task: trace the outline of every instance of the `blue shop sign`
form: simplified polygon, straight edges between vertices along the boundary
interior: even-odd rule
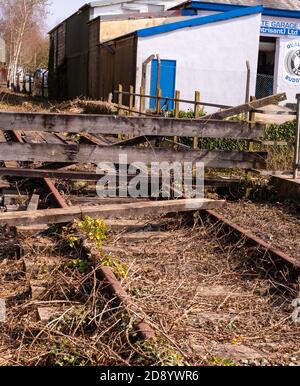
[[[278,21],[262,20],[260,32],[263,34],[279,35],[295,37],[300,36],[300,31],[298,23],[292,22]]]

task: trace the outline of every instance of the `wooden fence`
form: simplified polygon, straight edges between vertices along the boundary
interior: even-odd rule
[[[247,122],[211,119],[207,120],[187,119],[156,117],[90,115],[41,113],[20,113],[0,112],[0,127],[7,131],[66,133],[95,135],[100,134],[133,136],[131,140],[119,141],[113,144],[100,146],[75,144],[31,143],[9,143],[2,141],[0,145],[1,161],[58,162],[67,162],[83,164],[89,163],[110,162],[118,164],[122,154],[126,153],[128,157],[128,163],[139,161],[149,164],[153,161],[160,162],[166,161],[193,162],[203,162],[206,167],[219,168],[241,168],[245,169],[254,168],[260,169],[266,167],[266,160],[267,154],[262,152],[192,150],[182,149],[176,151],[168,148],[138,147],[132,146],[160,137],[184,137],[253,139],[263,137],[264,125],[255,124],[250,126]]]
[[[160,101],[170,101],[174,102],[174,117],[179,119],[180,113],[180,103],[189,104],[193,106],[193,111],[194,119],[201,119],[206,120],[215,119],[219,119],[219,120],[236,116],[243,115],[244,119],[249,121],[250,125],[255,121],[255,113],[261,111],[257,109],[270,104],[276,104],[286,99],[285,93],[282,93],[262,98],[258,100],[254,97],[250,97],[250,102],[234,107],[201,101],[200,95],[200,91],[195,91],[195,96],[194,100],[180,99],[181,91],[175,91],[175,98],[169,98],[163,97],[160,89],[157,90],[157,95],[146,95],[143,87],[140,88],[140,93],[135,93],[134,87],[132,85],[129,91],[124,91],[122,85],[119,85],[118,90],[114,90],[118,104],[118,114],[122,114],[123,111],[127,111],[129,116],[135,115],[144,116],[154,116],[161,115],[162,112],[160,106]],[[200,107],[206,107],[204,106],[217,108],[222,110],[216,113],[208,115],[201,114]],[[145,99],[154,99],[156,107],[155,111],[146,111],[145,106]],[[199,137],[193,137],[193,148],[197,150],[199,143]],[[129,96],[129,106],[127,107],[123,105],[123,96]],[[249,150],[253,150],[253,144],[250,140],[249,145]],[[178,144],[178,138],[175,136],[173,140],[175,144]],[[139,102],[138,108],[135,106],[137,98]],[[259,139],[259,137],[254,138],[252,135],[251,140]]]
[[[186,100],[180,98],[180,91],[175,91],[175,98],[169,98],[163,97],[160,89],[157,90],[157,95],[146,95],[144,88],[141,88],[139,93],[136,93],[132,85],[129,91],[124,91],[120,84],[118,90],[114,90],[118,100],[118,111],[120,115],[124,109],[128,111],[129,115],[137,114],[139,115],[154,116],[161,113],[160,101],[169,101],[174,102],[174,117],[179,119],[179,103],[192,104],[194,112],[194,118],[206,120],[217,119],[219,120],[224,119],[242,114],[248,119],[250,127],[253,129],[253,122],[255,122],[255,113],[266,114],[266,111],[260,109],[263,107],[272,104],[277,104],[286,99],[285,93],[278,94],[262,98],[257,100],[255,97],[251,97],[250,102],[234,107],[218,104],[209,103],[201,101],[199,91],[195,91],[195,100]],[[297,119],[296,130],[296,139],[295,148],[293,174],[294,178],[297,179],[300,169],[300,94],[297,94],[297,111],[290,111],[280,110],[275,113],[277,115],[284,115],[293,116]],[[200,117],[200,106],[216,107],[222,110],[212,114]],[[148,113],[145,108],[146,104],[145,99],[154,99],[156,102],[156,110]],[[249,150],[253,150],[253,140],[258,140],[259,136],[253,132],[248,134],[249,144]],[[128,108],[123,106],[123,95],[129,96],[130,102]],[[198,149],[198,137],[194,137],[193,144],[194,149]],[[274,145],[275,141],[262,141],[262,145]],[[284,141],[280,141],[275,144],[282,146],[291,145]],[[134,107],[136,98],[139,98],[139,108]],[[174,136],[174,142],[177,143],[177,136]],[[240,134],[236,133],[237,135],[233,138],[239,138]],[[227,138],[226,132],[222,138]]]

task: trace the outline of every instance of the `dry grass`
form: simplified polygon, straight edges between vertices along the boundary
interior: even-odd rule
[[[47,290],[44,295],[36,300],[29,299],[29,287],[35,277],[28,277],[10,283],[1,281],[1,297],[10,298],[7,319],[1,330],[0,362],[13,365],[49,365],[62,366],[105,365],[156,364],[161,365],[178,363],[181,357],[173,353],[171,344],[167,341],[162,344],[163,337],[150,343],[143,343],[138,340],[134,327],[137,321],[145,317],[144,313],[135,311],[128,313],[121,304],[116,303],[116,299],[107,296],[102,283],[97,278],[97,272],[100,266],[89,266],[85,260],[80,260],[84,267],[83,272],[78,264],[81,257],[81,251],[74,249],[70,250],[61,239],[61,233],[35,240],[31,239],[23,240],[23,247],[26,252],[25,259],[32,259],[32,256],[47,256],[50,263],[55,257],[59,259],[62,263],[49,270],[44,268],[37,278],[48,284]],[[52,317],[47,324],[37,321],[36,315],[37,307],[59,307],[58,317]],[[3,260],[0,266],[0,270],[2,278],[12,267],[16,267],[16,262],[9,263]],[[20,292],[27,295],[15,298]]]
[[[297,287],[289,287],[279,274],[266,270],[262,259],[244,248],[242,239],[238,244],[230,244],[220,235],[216,226],[203,225],[200,218],[195,218],[195,227],[185,226],[180,216],[176,225],[168,229],[169,240],[154,238],[127,242],[123,232],[111,234],[106,249],[114,256],[119,256],[129,267],[128,275],[123,279],[123,285],[132,298],[134,306],[129,314],[111,299],[107,298],[97,277],[98,267],[88,266],[81,272],[77,261],[81,250],[69,250],[61,240],[60,232],[38,240],[30,239],[26,241],[28,257],[49,255],[49,261],[53,256],[60,258],[61,264],[44,273],[43,279],[49,283],[48,291],[38,303],[26,298],[12,303],[8,315],[8,319],[1,331],[0,357],[8,358],[6,363],[28,365],[78,365],[181,364],[186,363],[198,365],[237,364],[241,363],[256,364],[287,364],[300,362],[298,339],[300,326],[293,323],[290,316],[293,310],[291,303],[297,294]],[[143,344],[137,341],[133,327],[136,320],[144,317],[157,333],[155,342]],[[43,305],[56,305],[62,303],[61,315],[46,324],[36,321],[36,307]],[[260,360],[245,361],[234,356],[231,350],[245,346],[260,353]],[[2,276],[10,269],[7,262],[2,262],[0,268]],[[17,285],[29,286],[21,278]],[[1,282],[1,289],[9,288],[6,282]],[[43,244],[42,250],[37,244]]]
[[[293,170],[294,156],[294,147],[292,146],[284,146],[272,145],[274,146],[269,146],[265,149],[268,153],[267,170],[282,171],[287,171],[291,172]]]
[[[37,97],[33,97],[24,94],[12,92],[5,90],[0,91],[0,110],[4,111],[21,112],[46,112],[61,113],[84,114],[105,114],[109,115],[117,113],[117,109],[114,104],[100,101],[95,101],[84,98],[77,98],[71,101],[61,102],[50,101]]]
[[[246,229],[251,231],[258,236],[275,247],[280,249],[293,257],[300,259],[300,213],[298,204],[272,203],[257,203],[242,201],[240,202],[228,202],[225,208],[219,209],[217,211],[235,223],[240,224]]]
[[[242,241],[237,245],[230,245],[218,237],[215,227],[207,228],[198,223],[194,229],[184,228],[172,229],[172,235],[167,241],[149,240],[133,246],[120,241],[120,236],[116,235],[111,244],[128,252],[127,259],[131,267],[134,267],[134,275],[130,275],[126,284],[141,309],[145,311],[153,325],[158,326],[180,349],[190,364],[211,364],[218,356],[241,363],[242,359],[233,358],[230,350],[241,344],[260,352],[262,362],[273,364],[288,364],[295,360],[300,362],[298,339],[300,326],[293,323],[291,317],[293,309],[291,303],[297,292],[272,276],[265,270],[260,260],[255,261],[244,247]]]

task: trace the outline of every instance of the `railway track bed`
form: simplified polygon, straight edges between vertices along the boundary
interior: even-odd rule
[[[86,266],[78,249],[66,249],[64,228],[54,228],[51,232],[28,237],[11,229],[11,238],[15,244],[21,246],[20,252],[1,262],[1,296],[11,299],[3,336],[4,347],[0,357],[9,358],[7,363],[34,364],[56,364],[62,356],[66,362],[70,360],[70,351],[79,362],[87,364],[104,364],[108,360],[116,364],[135,363],[137,353],[142,349],[142,358],[146,361],[152,356],[153,363],[160,363],[157,358],[161,355],[166,363],[182,363],[210,365],[297,365],[300,361],[298,339],[300,326],[290,318],[293,311],[292,301],[297,297],[297,283],[286,283],[278,273],[267,270],[260,259],[253,260],[253,252],[245,245],[221,239],[218,225],[213,225],[200,217],[178,215],[159,218],[155,217],[108,220],[109,233],[103,248],[104,254],[126,265],[126,275],[118,280],[129,298],[131,314],[127,314],[122,305],[113,306],[112,295],[107,297],[103,291],[105,280],[95,282],[95,270]],[[130,360],[127,355],[126,334],[137,319],[145,322],[155,333],[158,344],[151,346],[151,354],[143,343],[132,344]],[[92,345],[85,353],[87,339],[95,339],[105,327],[108,334],[100,335],[105,341],[101,347]],[[110,346],[112,352],[109,360],[101,351],[115,339],[120,343]],[[43,339],[35,339],[39,334],[53,343],[53,351],[42,345]],[[97,326],[86,330],[85,325],[93,312]],[[67,347],[61,346],[62,333],[68,343]],[[106,312],[110,315],[107,319],[103,316]],[[24,341],[24,333],[30,343]],[[83,348],[75,349],[74,344]]]
[[[290,203],[257,203],[241,201],[242,202],[227,202],[226,208],[216,211],[234,223],[239,224],[246,230],[250,231],[263,240],[273,246],[292,256],[300,261],[300,209],[298,205]]]
[[[168,137],[179,135],[188,128],[190,135],[225,135],[250,139],[255,135],[246,122],[216,120],[204,121],[133,117],[91,116],[76,114],[2,113],[2,122],[7,131],[0,132],[0,143],[3,161],[0,170],[0,308],[0,364],[77,366],[86,365],[239,365],[300,365],[298,309],[300,264],[299,255],[299,217],[296,210],[290,214],[284,206],[244,202],[228,203],[221,199],[174,199],[176,191],[175,181],[170,181],[170,199],[99,198],[95,191],[97,178],[95,164],[108,158],[115,164],[122,165],[119,156],[126,148],[131,160],[145,160],[147,169],[149,159],[191,161],[201,158],[206,166],[250,169],[266,167],[267,152],[196,151],[176,144],[161,147],[157,131]],[[240,180],[213,178],[206,180],[206,186],[225,187],[239,187]],[[91,127],[91,132],[81,133],[82,127]],[[255,125],[258,133],[263,127]],[[118,167],[114,172],[120,177]],[[117,191],[124,187],[119,183]]]

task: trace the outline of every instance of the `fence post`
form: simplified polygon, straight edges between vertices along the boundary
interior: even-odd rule
[[[245,103],[247,103],[249,102],[250,94],[250,88],[251,76],[251,72],[250,63],[247,59],[246,64],[247,73],[246,82],[246,88],[245,99]]]
[[[250,111],[249,115],[249,119],[250,123],[249,122],[250,128],[251,128],[255,121],[255,112],[251,111]],[[248,144],[248,151],[249,151],[253,152],[254,150],[254,143],[253,141],[249,141]],[[256,99],[255,95],[250,97],[250,102],[255,101]]]
[[[129,116],[132,116],[133,115],[134,105],[134,95],[133,95],[135,90],[133,86],[130,86],[129,104]]]
[[[298,94],[296,95],[297,103],[297,110],[296,137],[295,153],[294,160],[294,167],[293,178],[296,179],[298,178],[298,172],[300,167],[299,163],[300,165],[300,94]]]
[[[176,90],[178,91],[175,91],[175,118],[177,118],[178,120],[180,113],[179,115],[180,111],[180,101],[179,103],[180,95],[180,91]],[[175,144],[176,143],[178,142],[178,138],[176,135],[173,140],[174,140]]]
[[[30,73],[29,75],[29,93],[31,96],[32,92],[32,77]]]
[[[163,91],[159,88],[158,90],[157,88],[156,103],[156,114],[158,115],[160,112],[160,107],[162,92]]]
[[[118,86],[118,115],[121,115],[121,111],[122,111],[121,107],[123,104],[123,87],[120,83]]]
[[[195,93],[195,100],[194,113],[194,117],[195,119],[199,119],[200,117],[200,104],[199,106],[200,98],[200,93],[201,92],[197,91]],[[196,136],[193,140],[193,148],[196,149],[198,148],[198,139]]]
[[[145,96],[145,91],[144,87],[141,87],[140,90],[140,106],[139,110],[141,114],[145,112],[145,101],[144,94]]]
[[[249,113],[248,119],[249,117],[249,127],[251,128],[254,124],[255,116],[255,112],[251,111]],[[247,145],[249,153],[250,152],[254,152],[254,142],[250,140],[249,140]],[[248,187],[246,189],[245,195],[245,199],[249,199],[251,194],[252,189]],[[250,102],[256,100],[256,97],[254,96],[250,96]],[[246,174],[247,177],[251,178],[251,174],[252,173],[248,172]],[[244,116],[247,117],[247,114]]]

